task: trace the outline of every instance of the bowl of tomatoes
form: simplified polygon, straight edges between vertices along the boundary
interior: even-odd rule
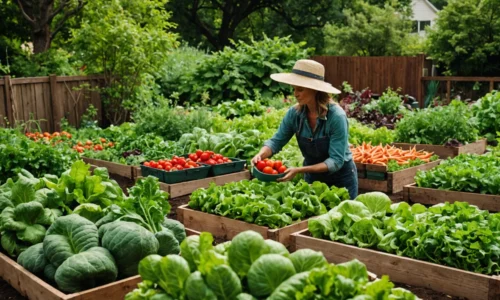
[[[187,181],[202,179],[207,177],[211,166],[204,165],[187,158],[175,156],[170,159],[161,159],[157,161],[146,161],[141,164],[141,172],[142,176],[146,176],[150,175],[159,178],[160,181],[165,183],[172,184]]]
[[[258,179],[262,181],[268,182],[275,181],[279,178],[281,178],[285,176],[284,172],[287,170],[287,167],[283,165],[282,161],[276,160],[264,159],[255,164],[253,168],[253,176]]]

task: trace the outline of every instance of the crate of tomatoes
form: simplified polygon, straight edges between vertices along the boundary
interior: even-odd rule
[[[141,172],[142,176],[146,176],[150,175],[159,178],[160,181],[165,183],[172,184],[187,181],[203,179],[207,177],[211,166],[204,165],[188,158],[183,157],[173,156],[173,159],[161,159],[157,161],[148,161],[141,164]]]
[[[191,160],[200,163],[205,164],[210,166],[209,176],[218,176],[230,173],[241,172],[244,168],[247,161],[235,158],[229,158],[224,156],[220,154],[215,153],[212,151],[206,151],[198,150],[194,153],[191,153],[185,156]]]
[[[284,173],[287,169],[280,160],[271,160],[266,158],[266,159],[260,161],[254,165],[253,172],[253,176],[262,181],[266,181],[268,182],[272,181],[276,181],[276,179],[284,177]]]

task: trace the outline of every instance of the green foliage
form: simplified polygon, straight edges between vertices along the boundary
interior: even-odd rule
[[[346,25],[340,24],[328,24],[324,27],[325,43],[325,47],[324,54],[332,55],[355,56],[382,56],[401,55],[403,51],[403,46],[407,41],[410,31],[410,23],[404,14],[396,13],[395,9],[388,5],[382,8],[364,2],[360,2],[353,6],[354,8],[343,11],[346,19]]]
[[[61,144],[54,146],[40,142],[33,141],[23,135],[15,129],[10,129],[0,128],[0,183],[5,181],[9,178],[13,178],[23,169],[27,170],[36,177],[41,177],[46,174],[60,175],[71,166],[72,162],[78,159],[78,154],[68,147]]]
[[[476,193],[487,194],[500,195],[500,175],[497,173],[500,166],[500,156],[492,154],[484,155],[466,154],[462,154],[452,159],[448,159],[444,161],[438,166],[430,170],[423,172],[418,172],[415,178],[416,184],[420,187]]]
[[[185,74],[189,73],[205,60],[211,57],[207,53],[196,48],[185,45],[183,45],[170,51],[164,61],[163,64],[158,72],[158,77],[157,82],[159,83],[162,94],[167,97],[171,98],[175,98],[177,97],[175,93],[178,89],[178,83],[180,82],[180,78]]]
[[[130,1],[114,0],[112,1],[91,1],[85,7],[83,20],[80,28],[73,30],[73,44],[79,58],[88,68],[88,73],[102,73],[105,77],[106,86],[101,90],[106,106],[106,111],[111,122],[115,124],[125,121],[128,114],[149,99],[143,99],[142,95],[150,96],[149,90],[153,87],[154,82],[152,78],[161,68],[169,52],[176,44],[176,36],[168,32],[174,25],[168,22],[169,13],[164,10],[165,0]]]
[[[211,113],[205,108],[187,109],[180,107],[173,107],[167,103],[162,102],[158,105],[149,105],[137,110],[133,117],[136,123],[135,131],[138,136],[149,134],[153,134],[164,138],[165,140],[176,141],[184,134],[192,132],[194,128],[210,129],[213,123]]]
[[[445,69],[447,74],[462,76],[496,76],[500,68],[500,16],[497,11],[500,4],[500,0],[450,0],[440,13],[433,28],[428,29],[426,52],[436,62]]]
[[[415,158],[417,159],[413,159],[409,160],[409,163],[400,165],[396,160],[389,160],[388,164],[387,165],[388,172],[394,172],[402,170],[409,168],[427,163],[427,162],[420,159],[421,158]],[[440,158],[436,155],[432,155],[429,161],[434,161]]]
[[[259,101],[245,100],[238,99],[233,102],[223,102],[214,108],[214,112],[229,119],[237,117],[242,117],[248,115],[252,116],[257,115],[261,115],[266,109]]]
[[[240,41],[234,44],[234,48],[225,47],[222,51],[216,52],[208,58],[203,60],[195,69],[181,77],[178,86],[181,101],[195,102],[200,101],[200,95],[208,92],[212,106],[228,99],[253,99],[257,93],[263,98],[268,98],[281,93],[289,93],[290,87],[285,85],[281,85],[271,80],[269,74],[288,71],[292,68],[296,60],[308,57],[311,49],[305,49],[305,43],[293,43],[289,37],[271,39],[266,37],[260,41],[254,41],[247,43]]]
[[[499,233],[499,226],[500,214],[491,214],[467,203],[461,202],[439,204],[428,208],[420,204],[410,205],[404,202],[392,204],[387,196],[386,204],[368,206],[378,201],[374,197],[370,197],[363,203],[358,199],[345,201],[324,215],[309,220],[309,230],[314,237],[329,239],[348,244],[375,249],[403,256],[474,272],[490,275],[500,274],[500,267],[497,263],[500,255],[496,249],[500,246],[500,242],[496,237]],[[358,196],[368,197],[368,194]]]
[[[407,113],[405,117],[396,124],[395,133],[396,134],[395,141],[405,143],[442,145],[453,139],[457,140],[461,143],[468,143],[478,140],[478,133],[477,126],[468,106],[458,100],[454,100],[450,105],[441,107],[430,108]]]
[[[500,91],[493,91],[487,94],[483,97],[478,100],[472,107],[473,116],[476,118],[476,122],[478,123],[479,133],[487,137],[489,141],[494,141],[496,136],[497,136],[497,132],[500,132]]]
[[[325,184],[317,181],[310,187],[303,179],[296,184],[290,182],[282,183],[273,182],[265,183],[255,179],[250,181],[246,180],[240,182],[230,183],[223,186],[210,185],[209,189],[199,189],[192,194],[189,203],[191,208],[214,214],[274,228],[279,228],[289,225],[294,221],[321,214],[328,209],[349,198],[346,188],[329,187]]]
[[[263,239],[261,235],[253,231],[244,231],[233,238],[232,242],[223,244],[227,247],[227,253],[222,253],[213,246],[213,236],[205,231],[199,236],[190,236],[181,244],[182,256],[169,255],[165,257],[151,255],[142,260],[139,265],[139,273],[144,281],[138,284],[138,288],[126,295],[125,300],[165,299],[208,300],[225,299],[252,300],[261,299],[278,300],[301,299],[308,300],[328,298],[341,300],[375,298],[379,295],[387,295],[388,299],[417,299],[413,294],[403,289],[397,288],[386,277],[369,283],[366,266],[356,260],[336,265],[327,263],[323,253],[303,248],[290,256],[284,246],[276,242]],[[282,255],[273,252],[275,248],[285,249]]]
[[[354,119],[349,119],[349,143],[355,146],[360,145],[364,142],[366,143],[370,143],[370,141],[372,145],[377,145],[382,144],[382,145],[394,143],[395,132],[386,128],[388,127],[381,127],[377,129],[368,126],[361,123]]]
[[[68,76],[81,74],[82,72],[77,69],[72,55],[62,48],[56,49],[52,48],[44,52],[37,54],[32,54],[28,52],[21,52],[23,53],[10,58],[10,75],[18,77],[28,77],[47,76],[53,74],[61,76]]]
[[[375,110],[379,111],[382,115],[393,115],[407,111],[403,105],[403,101],[398,93],[399,90],[392,90],[389,86],[386,91],[382,94],[378,100],[372,101],[363,107],[364,110],[368,112]]]

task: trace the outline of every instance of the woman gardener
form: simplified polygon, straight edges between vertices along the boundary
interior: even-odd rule
[[[304,159],[303,167],[289,168],[285,171],[285,176],[277,180],[284,181],[291,180],[297,173],[304,173],[304,179],[309,183],[320,181],[330,186],[344,187],[348,190],[351,199],[356,198],[358,190],[357,171],[349,148],[348,137],[348,123],[346,115],[342,108],[331,100],[329,94],[337,94],[341,92],[330,84],[324,81],[324,66],[312,60],[297,60],[291,73],[272,74],[271,78],[276,81],[292,85],[294,89],[294,95],[298,103],[289,109],[273,137],[265,142],[263,147],[252,160],[254,164],[279,152],[295,134]]]

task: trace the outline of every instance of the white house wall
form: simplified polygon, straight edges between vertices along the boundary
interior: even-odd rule
[[[413,20],[420,20],[425,21],[430,20],[432,24],[433,22],[437,17],[437,13],[423,0],[414,0],[412,4],[413,6]]]

